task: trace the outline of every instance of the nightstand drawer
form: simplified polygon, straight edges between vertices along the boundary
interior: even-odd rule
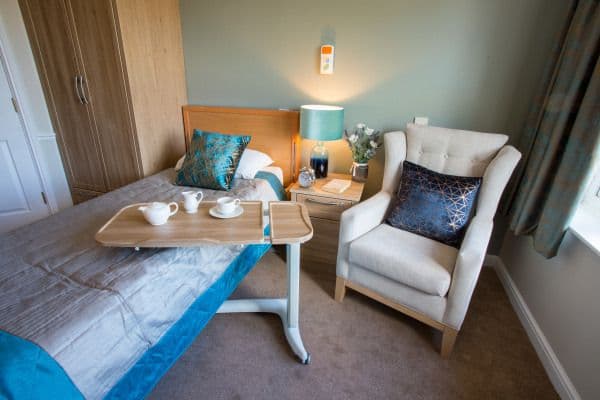
[[[315,196],[303,194],[296,194],[296,201],[305,204],[311,217],[315,217],[338,221],[342,212],[352,206],[354,202],[319,196]]]

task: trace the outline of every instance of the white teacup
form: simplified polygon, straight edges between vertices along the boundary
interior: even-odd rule
[[[217,199],[217,211],[221,214],[225,215],[233,213],[239,207],[240,203],[240,199],[227,196]]]
[[[185,191],[181,193],[184,197],[184,208],[187,213],[196,213],[198,209],[199,205],[203,198],[203,193],[200,191]]]

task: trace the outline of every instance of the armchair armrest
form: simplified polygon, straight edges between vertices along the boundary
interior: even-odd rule
[[[486,253],[493,226],[493,221],[477,214],[471,221],[466,233],[458,254],[453,273],[452,280],[447,300],[447,304],[443,322],[454,329],[459,330],[462,324],[468,308]]]
[[[458,330],[462,324],[483,263],[493,226],[493,219],[503,191],[511,175],[521,156],[520,152],[511,146],[504,146],[486,168],[477,202],[476,215],[470,223],[459,251],[453,274],[451,286],[448,294],[446,311],[444,317],[444,323]]]
[[[340,242],[349,242],[371,230],[380,224],[384,219],[392,199],[392,194],[382,191],[372,197],[348,209],[342,213],[340,223]]]
[[[371,230],[382,223],[392,201],[392,194],[385,191],[381,191],[372,197],[354,206],[343,212],[341,216],[337,261],[337,275],[346,278],[348,273],[348,252],[350,243],[357,238]]]
[[[490,163],[487,167],[483,176],[483,180],[477,202],[476,214],[493,220],[499,202],[503,192],[521,156],[520,152],[511,146],[504,146]]]

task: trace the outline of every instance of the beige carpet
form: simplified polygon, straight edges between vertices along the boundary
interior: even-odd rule
[[[438,352],[441,336],[432,329],[350,290],[343,304],[336,303],[332,298],[335,275],[334,269],[304,268],[301,278],[301,293],[300,328],[305,345],[312,356],[312,363],[307,366],[301,365],[293,355],[285,340],[278,317],[266,314],[216,315],[193,344],[162,379],[148,398],[155,400],[160,399],[554,399],[558,398],[510,304],[494,271],[484,267],[466,319],[452,355],[448,360],[441,359]],[[267,254],[236,291],[234,297],[283,295],[285,288],[285,264],[274,252]]]

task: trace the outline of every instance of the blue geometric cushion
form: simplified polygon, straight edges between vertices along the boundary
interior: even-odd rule
[[[230,191],[232,181],[243,152],[250,141],[252,136],[239,135],[229,135],[195,130],[187,153],[182,166],[177,175],[176,184],[183,186],[192,186],[220,190]]]
[[[475,177],[465,177],[441,174],[405,160],[397,196],[396,203],[385,222],[390,225],[443,243],[455,247],[459,247],[465,233],[482,179]]]

